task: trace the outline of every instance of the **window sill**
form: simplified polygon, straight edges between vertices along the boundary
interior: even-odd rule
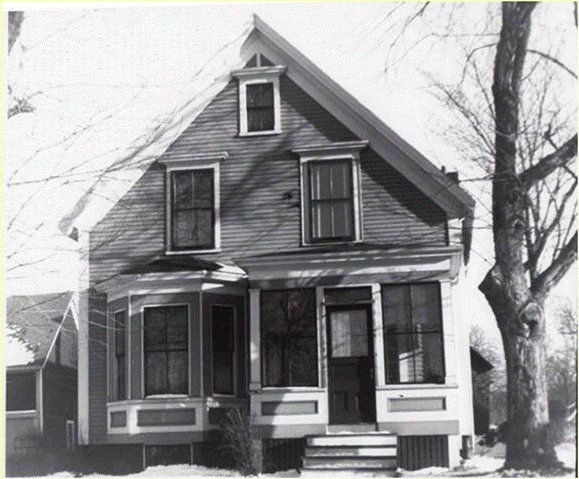
[[[312,392],[326,392],[325,388],[314,387],[310,386],[298,387],[273,387],[269,386],[267,387],[263,387],[258,391],[254,391],[260,393],[289,393],[293,392],[297,393]]]
[[[206,254],[219,253],[223,251],[219,248],[215,249],[208,250],[210,249],[194,250],[186,250],[170,251],[166,251],[165,254],[168,255],[181,255],[188,254],[186,255],[196,254]]]
[[[281,129],[277,129],[279,130],[256,131],[249,132],[239,132],[238,137],[250,137],[263,136],[267,136],[278,135],[282,133]]]
[[[400,384],[390,384],[378,386],[376,389],[379,390],[390,390],[413,389],[456,389],[460,386],[454,383],[452,384],[425,383],[415,383],[407,384],[404,383]]]

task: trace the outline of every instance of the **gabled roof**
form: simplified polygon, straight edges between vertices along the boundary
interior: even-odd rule
[[[141,165],[149,164],[160,156],[221,90],[231,77],[232,65],[238,68],[247,63],[255,53],[262,53],[275,64],[287,66],[286,75],[360,138],[369,142],[369,146],[440,207],[450,218],[468,218],[464,226],[466,238],[469,238],[475,202],[471,196],[430,162],[427,158],[387,126],[374,114],[309,60],[254,13],[253,26],[247,35],[236,58],[221,59],[211,71],[219,77],[201,94],[196,94],[195,108],[185,108],[182,114],[167,129],[171,131],[164,135],[161,149],[150,146],[144,148],[146,161],[141,161]],[[91,229],[106,213],[112,205],[101,208],[87,208],[88,198],[94,193],[93,188],[75,204],[70,213],[61,221],[60,230],[68,235],[76,224],[80,224],[80,229]],[[124,180],[124,192],[145,172],[144,168],[129,181]]]
[[[361,139],[369,141],[369,146],[446,212],[449,218],[462,218],[472,216],[475,203],[474,199],[453,180],[433,165],[429,160],[386,125],[382,121],[296,49],[254,13],[254,27],[242,48],[242,54],[247,62],[257,52],[263,53],[270,61],[287,67],[286,75],[311,96]]]
[[[7,323],[20,329],[19,335],[28,346],[32,348],[34,355],[33,363],[42,365],[50,354],[56,336],[64,319],[65,315],[69,314],[69,308],[73,295],[72,291],[52,294],[19,296],[12,296],[7,298]]]

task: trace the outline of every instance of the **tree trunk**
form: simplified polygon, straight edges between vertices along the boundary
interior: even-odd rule
[[[525,231],[528,226],[526,217],[527,193],[517,173],[517,139],[519,132],[519,92],[531,23],[531,15],[536,3],[524,2],[504,2],[502,6],[502,26],[496,53],[492,88],[496,114],[495,157],[495,168],[493,180],[493,232],[496,262],[479,287],[493,310],[502,336],[505,353],[507,377],[507,416],[508,420],[507,447],[505,468],[534,469],[555,466],[556,454],[548,433],[549,424],[544,354],[545,326],[543,306],[544,298],[532,295],[524,263]]]

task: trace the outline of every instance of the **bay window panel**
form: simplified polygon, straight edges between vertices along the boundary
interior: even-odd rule
[[[114,332],[115,336],[115,346],[114,350],[115,354],[116,395],[116,400],[126,400],[126,330],[127,324],[125,311],[121,311],[114,314],[115,328]]]
[[[188,384],[188,367],[187,350],[184,351],[180,350],[172,350],[167,353],[168,360],[167,358],[167,371],[168,393],[175,394],[187,394]]]
[[[188,390],[188,306],[167,306],[165,307],[147,307],[144,311],[144,324],[145,330],[144,339],[145,361],[145,390],[147,395],[162,394],[186,394]]]
[[[146,391],[146,395],[163,394],[168,393],[167,368],[167,354],[164,352],[156,352],[148,351],[145,356]]]
[[[212,308],[212,338],[213,360],[213,392],[220,394],[234,394],[234,384],[233,380],[234,372],[234,365],[235,343],[234,332],[235,312],[234,307],[214,305]]]

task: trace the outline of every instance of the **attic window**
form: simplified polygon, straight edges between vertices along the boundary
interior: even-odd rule
[[[245,68],[232,72],[233,76],[239,79],[238,99],[239,103],[239,136],[246,136],[281,133],[280,93],[279,82],[280,75],[285,72],[286,67],[272,65],[270,61],[260,54],[255,54],[247,64]]]

